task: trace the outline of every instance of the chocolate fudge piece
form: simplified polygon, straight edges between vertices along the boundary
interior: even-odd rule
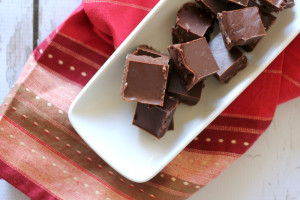
[[[207,42],[205,38],[201,38],[193,41],[181,44],[177,44],[169,46],[168,49],[171,57],[174,61],[176,70],[178,72],[181,79],[187,90],[188,91],[192,89],[198,82],[215,73],[220,70],[214,58]]]
[[[169,74],[170,72],[173,67],[173,63],[170,59],[170,55],[163,53],[154,49],[153,48],[146,45],[141,45],[139,46],[138,46],[136,51],[133,53],[136,55],[144,55],[149,56],[154,58],[163,57],[164,57],[169,60]]]
[[[284,0],[284,4],[283,2],[282,6],[284,9],[290,8],[294,6],[295,6],[294,0]]]
[[[131,54],[127,55],[121,91],[122,98],[127,101],[135,100],[142,103],[157,105],[163,106],[168,75],[169,69],[169,64],[168,66],[169,59],[165,57],[153,58],[149,56],[138,56]]]
[[[210,41],[209,45],[212,52],[217,62],[217,63],[221,70],[216,73],[215,76],[223,83],[227,83],[231,78],[237,74],[237,72],[246,67],[247,63],[247,57],[238,49],[234,47],[230,50],[229,50],[225,47],[221,33],[220,33],[216,36]]]
[[[170,56],[169,55],[158,51],[147,45],[140,45],[136,48],[138,49],[133,53],[136,55],[144,55],[149,56],[154,58],[163,57],[167,57],[165,58],[170,59]],[[173,118],[168,129],[169,130],[174,130],[174,123]],[[169,74],[171,69],[171,67],[169,70]]]
[[[218,13],[217,17],[219,21],[219,26],[222,33],[225,44],[227,49],[230,50],[234,46],[241,45],[245,45],[257,40],[261,38],[267,34],[264,27],[257,7],[250,7],[242,9],[231,11],[223,11],[222,13]]]
[[[233,10],[233,9],[237,9],[240,7],[235,5],[225,3],[225,1],[219,0],[196,0],[197,3],[211,14],[211,16],[216,17],[218,12]]]
[[[179,100],[181,102],[190,105],[194,105],[198,103],[200,99],[203,86],[204,86],[204,81],[201,81],[194,86],[190,91],[187,91],[180,79],[180,78],[175,69],[173,69],[170,74],[169,77],[168,90],[167,90],[169,95],[173,96]]]
[[[247,7],[249,0],[224,0],[228,3],[230,3],[239,5],[245,7]]]
[[[277,18],[269,12],[263,7],[258,4],[253,0],[250,0],[248,6],[249,7],[257,7],[259,9],[259,13],[261,17],[262,22],[266,30],[268,30],[274,22],[275,22]]]
[[[261,17],[262,22],[266,30],[267,31],[275,22],[277,18],[269,12],[264,8],[258,4],[253,0],[250,0],[248,6],[249,7],[254,7],[254,6],[259,8],[259,13]],[[257,40],[247,45],[242,46],[242,47],[245,51],[249,52],[253,51],[256,46],[260,40]]]
[[[171,97],[165,97],[165,102],[163,107],[157,106],[153,106],[145,104],[139,103],[137,105],[133,121],[133,125],[135,125],[153,135],[158,138],[160,138],[165,135],[166,132],[170,126],[171,123],[173,118],[173,115],[176,109],[177,103],[178,105],[178,100],[175,99]]]
[[[170,56],[169,55],[158,51],[154,49],[153,48],[146,45],[141,45],[137,47],[137,50],[133,53],[136,55],[142,55],[149,56],[155,58],[162,57],[166,57],[170,59]]]
[[[261,4],[262,5],[267,9],[270,11],[273,11],[278,13],[279,12],[285,8],[283,7],[286,1],[287,2],[286,0],[259,0],[259,1]]]
[[[211,32],[212,22],[213,20],[211,16],[203,9],[199,7],[194,3],[187,3],[183,5],[183,6],[177,13],[176,22],[175,26],[172,28],[173,42],[174,43],[182,43],[194,40],[207,35]]]

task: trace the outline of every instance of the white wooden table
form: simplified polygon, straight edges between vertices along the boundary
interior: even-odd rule
[[[253,147],[240,159],[207,186],[194,195],[190,200],[272,200],[300,200],[300,97],[278,107],[274,120],[270,127]],[[20,73],[22,68],[33,48],[36,39],[38,44],[52,31],[80,4],[81,0],[66,0],[62,1],[46,0],[40,0],[37,7],[38,0],[0,0],[0,102],[2,102]],[[4,181],[0,179],[0,199],[9,200],[24,200],[30,199]],[[33,25],[34,12],[38,20],[38,27]],[[38,36],[33,36],[36,31]]]

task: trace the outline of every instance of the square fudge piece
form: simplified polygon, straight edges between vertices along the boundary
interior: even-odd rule
[[[183,84],[182,83],[178,74],[174,68],[170,73],[169,77],[168,90],[168,95],[174,96],[176,98],[181,102],[186,104],[189,105],[195,105],[199,102],[201,95],[202,90],[204,86],[204,81],[201,81],[194,86],[190,91],[187,91]]]
[[[247,63],[247,57],[238,49],[234,47],[230,50],[229,50],[225,47],[221,33],[219,33],[216,37],[211,40],[209,44],[212,52],[217,62],[217,63],[221,70],[216,73],[215,76],[223,83],[227,83],[231,78],[237,74],[237,72],[246,67]]]
[[[294,0],[284,0],[284,4],[283,2],[282,6],[284,9],[290,8],[294,6],[295,6]]]
[[[264,8],[255,2],[254,0],[250,0],[248,6],[249,7],[258,7],[259,9],[259,13],[261,17],[261,19],[266,31],[274,24],[277,18],[269,12]],[[245,51],[249,52],[253,51],[256,46],[259,42],[261,40],[257,40],[247,45],[242,46],[242,47]]]
[[[136,55],[142,55],[149,56],[154,58],[163,57],[168,57],[166,58],[170,59],[170,56],[169,55],[158,51],[149,46],[145,45],[141,45],[139,46],[138,46],[136,51],[133,53]]]
[[[235,4],[243,7],[247,7],[249,0],[222,0],[224,1],[231,4]]]
[[[222,33],[226,48],[230,50],[234,46],[241,45],[245,45],[257,40],[261,38],[266,35],[266,32],[259,13],[259,9],[256,7],[250,7],[244,9],[229,11],[223,11],[222,13],[218,13],[217,17],[219,21],[219,26]]]
[[[173,115],[175,111],[178,104],[178,100],[175,99],[170,97],[166,97],[165,102],[163,107],[150,105],[139,103],[137,105],[133,121],[133,125],[135,125],[142,129],[158,138],[160,138],[165,135],[166,131],[170,128],[172,128]]]
[[[172,63],[173,62],[169,59],[171,59],[169,54],[166,54],[159,51],[147,45],[140,45],[139,47],[138,45],[136,52],[135,50],[134,55],[142,55],[149,56],[155,58],[163,57],[167,60],[169,60],[169,74],[173,66]]]
[[[207,77],[219,71],[220,70],[215,60],[208,44],[205,38],[201,38],[193,41],[181,44],[177,44],[169,46],[168,49],[171,57],[174,61],[176,70],[178,73],[182,82],[183,82],[187,91],[191,90],[197,83],[203,80]]]
[[[170,60],[170,56],[169,55],[156,50],[151,47],[147,45],[142,45],[138,46],[136,51],[133,53],[136,55],[143,55],[150,56],[154,58],[163,57],[165,57]],[[174,123],[173,118],[168,129],[169,131],[174,130]],[[171,69],[171,65],[170,64],[169,72],[170,74]]]
[[[208,11],[211,15],[211,16],[216,17],[218,13],[223,11],[227,11],[240,8],[240,6],[236,6],[235,4],[228,4],[224,1],[220,0],[196,0],[197,3],[203,8]]]
[[[264,7],[270,11],[272,11],[277,12],[277,13],[286,8],[289,8],[294,6],[294,0],[259,0],[259,1]]]
[[[187,3],[183,5],[183,6],[177,13],[176,21],[176,25],[172,28],[173,43],[182,43],[194,40],[208,35],[211,31],[212,24],[213,18],[203,9],[199,7],[194,3]]]
[[[121,91],[122,98],[127,101],[135,100],[141,103],[163,106],[164,102],[165,93],[169,69],[169,64],[168,66],[169,59],[164,58],[166,57],[153,58],[149,56],[137,56],[132,54],[128,54],[127,56],[122,84]]]

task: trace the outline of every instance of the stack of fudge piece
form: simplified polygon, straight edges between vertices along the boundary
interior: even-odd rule
[[[168,79],[173,67],[170,63],[170,56],[155,50],[145,45],[140,45],[133,54],[129,54],[127,55],[121,91],[122,98],[127,101],[131,101],[133,100],[138,101],[133,121],[133,124],[148,132],[158,138],[160,138],[165,134],[167,130],[173,130],[174,128],[173,115],[179,102],[178,100],[168,95],[166,91],[167,89]]]
[[[172,38],[173,44],[167,47],[169,55],[160,52],[146,45],[140,45],[136,51],[127,55],[121,91],[122,98],[127,101],[138,101],[133,120],[133,124],[159,138],[165,135],[166,131],[174,129],[174,122],[173,118],[176,108],[179,103],[183,103],[191,106],[195,105],[199,102],[204,84],[205,79],[210,76],[214,76],[222,83],[226,83],[241,70],[247,66],[247,58],[241,49],[250,52],[254,49],[262,37],[266,36],[266,32],[275,21],[276,17],[271,12],[278,12],[286,8],[294,6],[294,0],[196,0],[196,3],[186,3],[177,13],[175,24],[172,29]]]

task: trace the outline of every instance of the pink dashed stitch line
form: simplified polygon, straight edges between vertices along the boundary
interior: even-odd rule
[[[111,171],[108,171],[108,174],[112,176],[115,174]]]
[[[80,155],[81,155],[81,152],[78,150],[75,152]]]
[[[93,161],[92,158],[88,157],[87,156],[87,161],[92,162]]]

